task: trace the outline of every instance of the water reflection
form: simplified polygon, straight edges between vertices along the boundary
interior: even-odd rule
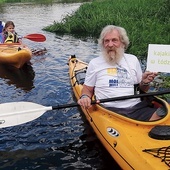
[[[34,81],[35,73],[31,65],[26,64],[20,69],[19,69],[9,66],[4,65],[0,65],[0,78],[4,79],[7,84],[10,85],[12,84],[16,86],[16,88],[20,88],[27,92],[31,90],[34,86],[33,81]]]
[[[6,167],[8,167],[7,169],[12,169],[17,166],[15,165],[20,162],[21,162],[21,159],[27,159],[27,162],[30,163],[32,159],[33,161],[34,159],[36,165],[36,160],[41,158],[40,157],[40,156],[36,154],[39,153],[42,155],[45,153],[45,150],[41,149],[39,149],[31,151],[24,150],[20,149],[20,150],[15,151],[8,153],[10,152],[4,151],[0,151],[1,158],[2,157],[3,157],[5,161],[1,163],[0,164],[1,169],[6,169]],[[20,167],[22,169],[26,165],[22,165],[22,163]],[[35,167],[34,163],[32,166]],[[10,160],[10,165],[9,163]],[[30,164],[29,165],[30,167]]]

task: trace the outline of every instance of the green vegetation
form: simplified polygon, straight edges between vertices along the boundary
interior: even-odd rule
[[[55,22],[51,25],[44,28],[44,30],[57,33],[58,34],[71,34],[77,36],[81,36],[83,35],[98,38],[101,30],[105,25],[111,24],[118,25],[123,27],[127,30],[131,43],[129,48],[127,52],[134,54],[142,58],[146,58],[147,54],[148,44],[169,44],[170,40],[170,11],[169,13],[170,5],[169,0],[107,0],[95,0],[91,3],[84,3],[75,13],[69,14],[60,22]]]
[[[71,34],[75,36],[81,37],[82,36],[91,37],[95,39],[98,38],[102,28],[108,24],[112,24],[124,27],[127,31],[131,42],[127,52],[134,54],[140,58],[145,60],[147,56],[148,44],[170,44],[170,11],[169,13],[170,5],[169,0],[108,0],[95,0],[91,3],[84,3],[75,13],[69,14],[60,22],[55,22],[48,26],[43,29],[58,34]],[[170,79],[168,75],[160,74],[160,78],[163,80],[162,83],[154,82],[158,85],[157,88],[170,88]],[[166,95],[168,99],[170,96]]]

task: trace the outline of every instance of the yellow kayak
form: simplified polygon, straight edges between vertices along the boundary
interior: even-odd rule
[[[153,103],[154,107],[157,107],[161,105],[165,106],[167,111],[166,115],[164,115],[162,119],[156,121],[148,122],[138,121],[128,118],[104,108],[98,104],[94,104],[90,109],[85,109],[81,108],[85,115],[89,123],[92,127],[100,141],[110,154],[123,170],[166,170],[170,169],[170,109],[169,104],[165,101],[159,98],[155,97],[155,101]],[[78,59],[74,56],[69,57],[69,71],[71,84],[75,95],[78,100],[80,98],[82,86],[84,81],[86,71],[88,64]],[[111,168],[114,169],[114,167]]]
[[[12,66],[17,68],[21,68],[23,65],[31,60],[32,54],[31,50],[26,46],[22,44],[18,43],[6,43],[4,44],[0,44],[0,64],[3,64]]]

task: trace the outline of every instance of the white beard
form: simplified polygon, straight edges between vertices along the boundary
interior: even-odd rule
[[[124,52],[124,48],[120,47],[121,48],[114,48],[114,50],[108,50],[103,48],[102,52],[104,57],[106,61],[107,62],[112,65],[117,64],[115,63],[120,63],[118,62],[122,59]]]

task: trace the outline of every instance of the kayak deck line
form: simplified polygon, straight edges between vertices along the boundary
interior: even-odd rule
[[[162,162],[166,162],[165,163],[169,168],[170,166],[170,146],[166,146],[168,147],[155,148],[149,149],[145,149],[142,151],[152,155],[157,158],[160,158]]]

